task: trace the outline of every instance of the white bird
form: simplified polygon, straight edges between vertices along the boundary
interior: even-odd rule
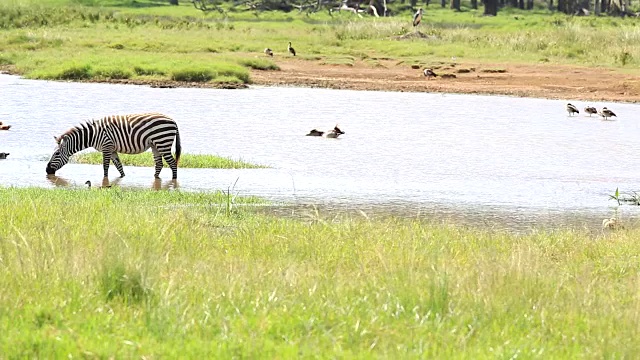
[[[576,106],[572,105],[573,104],[568,103],[566,107],[567,110],[569,114],[569,116],[572,116],[574,112],[575,113],[579,113],[579,111]]]
[[[269,48],[265,48],[264,53],[269,56],[273,56],[273,53],[271,49]]]
[[[595,107],[587,106],[584,109],[585,113],[589,114],[590,118],[592,114],[596,114],[598,113],[596,108]]]
[[[616,230],[624,229],[625,228],[621,221],[619,219],[615,218],[611,218],[609,219],[604,219],[602,223],[602,227],[603,229]]]
[[[604,118],[604,120],[608,120],[608,118],[613,117],[617,117],[615,113],[607,108],[608,107],[603,107],[603,108],[600,113],[600,116]]]
[[[428,68],[427,68],[423,70],[423,72],[424,76],[428,79],[432,77],[436,77],[438,76],[432,69]]]
[[[417,12],[414,14],[413,19],[413,26],[416,27],[420,24],[423,14],[423,9],[421,8],[419,8]]]

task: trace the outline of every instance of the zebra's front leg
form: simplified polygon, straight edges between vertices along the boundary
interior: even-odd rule
[[[123,170],[123,166],[119,158],[118,153],[114,151],[112,154],[112,159],[111,159],[114,164],[119,172],[121,178],[125,176],[125,174]]]
[[[103,151],[103,162],[104,178],[108,178],[108,172],[111,159],[111,151]]]
[[[159,175],[163,167],[162,157],[160,153],[155,146],[156,145],[152,145],[151,148],[153,153],[153,157],[155,164],[155,171],[154,176],[157,180],[159,177]]]

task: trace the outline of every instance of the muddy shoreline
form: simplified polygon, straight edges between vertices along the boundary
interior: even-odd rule
[[[435,78],[427,79],[422,75],[422,66],[412,66],[391,60],[379,62],[377,66],[356,62],[351,65],[325,65],[310,61],[287,59],[273,59],[282,69],[278,71],[251,70],[252,85],[281,86],[382,91],[478,94],[590,101],[640,102],[640,76],[611,69],[591,68],[576,66],[544,64],[538,65],[456,62],[428,64],[439,76]],[[248,88],[247,84],[183,82],[168,80],[113,79],[82,80],[78,82],[94,82],[139,85],[161,88],[204,88],[237,89]],[[9,74],[20,75],[12,66],[1,66],[0,71]],[[441,75],[449,75],[447,79]]]

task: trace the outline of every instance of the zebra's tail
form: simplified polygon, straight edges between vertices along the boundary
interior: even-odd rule
[[[180,162],[179,161],[181,154],[181,145],[179,132],[176,128],[176,151],[175,155],[176,165]]]

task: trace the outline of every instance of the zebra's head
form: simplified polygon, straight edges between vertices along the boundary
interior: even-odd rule
[[[71,153],[69,148],[70,142],[67,136],[63,135],[59,137],[54,137],[58,145],[56,149],[50,159],[47,165],[46,170],[47,174],[52,175],[58,170],[64,166],[69,160]]]

